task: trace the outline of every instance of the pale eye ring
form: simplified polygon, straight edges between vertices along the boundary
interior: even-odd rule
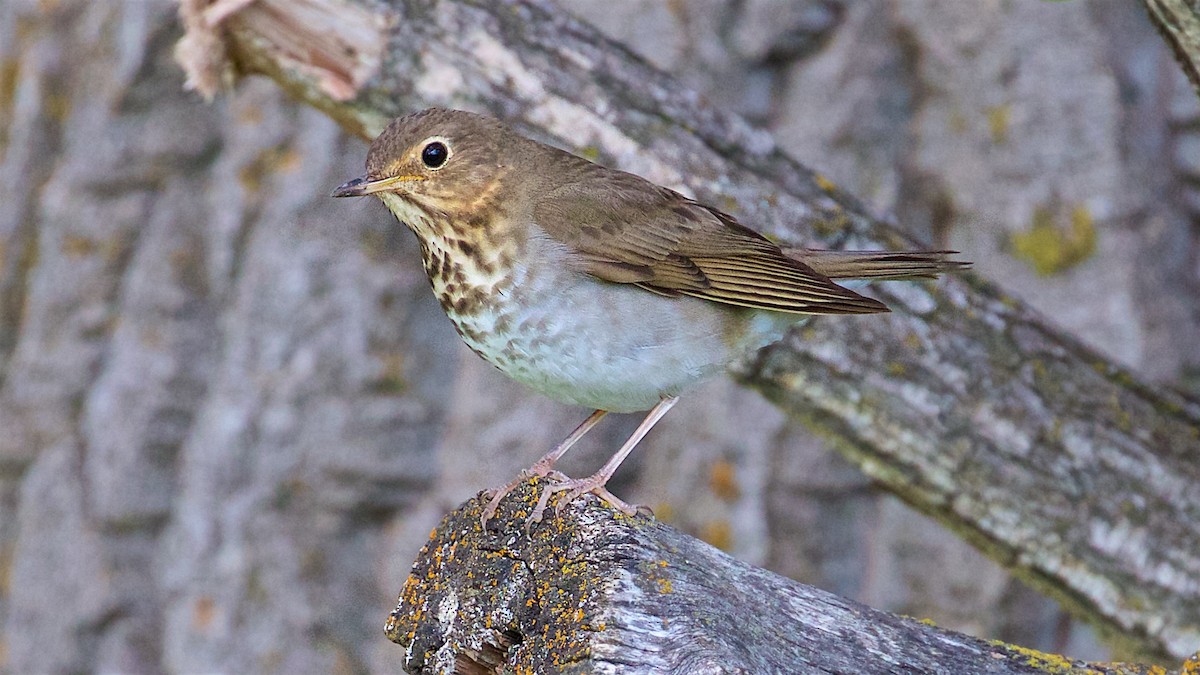
[[[428,168],[434,170],[442,168],[445,164],[449,157],[449,150],[443,142],[439,141],[433,141],[426,144],[422,150],[421,155],[422,163]]]

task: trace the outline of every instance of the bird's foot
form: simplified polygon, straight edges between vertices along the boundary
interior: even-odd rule
[[[481,515],[481,526],[486,527],[487,521],[494,516],[502,499],[530,478],[537,477],[547,478],[561,483],[569,480],[567,476],[554,469],[556,462],[581,438],[608,413],[603,410],[596,410],[586,419],[565,439],[528,469],[521,472],[516,479],[504,486],[485,491],[484,495],[490,498]]]
[[[543,490],[533,511],[527,520],[527,524],[540,522],[551,497],[558,492],[567,492],[567,495],[559,500],[556,506],[556,513],[560,512],[565,506],[586,493],[592,493],[626,515],[631,516],[636,515],[640,507],[636,505],[632,505],[618,498],[606,489],[605,485],[610,477],[599,472],[586,478],[580,479],[565,478],[547,486]]]
[[[481,526],[486,528],[486,524],[495,514],[502,500],[518,487],[534,477],[547,478],[553,481],[561,482],[569,480],[566,475],[554,469],[552,462],[539,461],[529,468],[522,470],[514,480],[502,486],[485,490],[483,494],[490,500],[482,511],[480,519]]]

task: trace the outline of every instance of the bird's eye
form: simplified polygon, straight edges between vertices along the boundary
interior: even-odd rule
[[[448,159],[448,150],[445,144],[435,141],[426,145],[422,151],[421,157],[424,164],[431,169],[437,169],[442,167]]]

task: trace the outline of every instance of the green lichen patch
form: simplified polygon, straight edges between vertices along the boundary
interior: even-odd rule
[[[1008,143],[1012,115],[1011,106],[1006,104],[989,107],[986,111],[988,126],[992,142],[998,145],[1002,145]]]
[[[1048,276],[1059,274],[1089,259],[1095,253],[1098,236],[1093,217],[1085,206],[1077,205],[1071,211],[1066,223],[1060,223],[1055,209],[1047,206],[1040,206],[1035,209],[1028,228],[1024,231],[1012,233],[1009,237],[1009,247],[1013,255],[1029,264],[1039,275]]]
[[[15,58],[0,59],[0,120],[11,120],[10,114],[15,102],[17,85],[19,80],[20,70],[20,61]],[[9,124],[0,124],[0,158],[3,158],[9,142]]]
[[[1163,667],[1155,665],[1143,665],[1127,663],[1094,663],[1075,660],[1056,654],[1044,652],[999,641],[988,641],[994,648],[992,654],[995,658],[1003,658],[1044,673],[1060,675],[1170,675]],[[1186,675],[1186,670],[1181,672]]]

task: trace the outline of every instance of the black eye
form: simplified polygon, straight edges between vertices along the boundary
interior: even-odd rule
[[[432,169],[436,169],[444,165],[448,157],[448,149],[442,142],[432,142],[425,146],[422,152],[422,160],[425,165]]]

